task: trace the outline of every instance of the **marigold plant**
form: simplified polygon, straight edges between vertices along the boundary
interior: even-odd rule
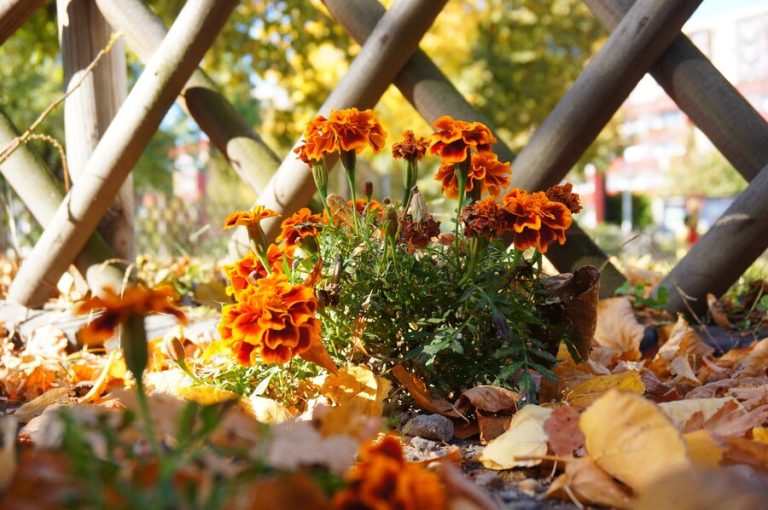
[[[367,146],[377,152],[383,148],[385,132],[372,112],[349,109],[311,120],[296,153],[312,170],[323,202],[323,213],[302,209],[284,219],[277,242],[265,248],[252,238],[253,251],[224,269],[230,280],[228,291],[236,302],[224,306],[220,331],[234,358],[249,368],[271,363],[284,364],[296,356],[315,361],[317,355],[333,358],[323,366],[365,363],[384,375],[396,365],[404,365],[427,382],[431,390],[445,397],[477,384],[497,384],[526,390],[532,388],[531,369],[550,377],[549,368],[561,340],[568,340],[568,329],[551,315],[551,301],[540,283],[541,256],[553,242],[564,243],[572,212],[579,209],[578,197],[568,185],[532,193],[510,187],[512,168],[491,151],[496,138],[484,124],[442,117],[434,123],[435,133],[429,138],[407,131],[392,147],[392,156],[405,164],[403,200],[378,202],[370,182],[363,186],[364,199],[357,199],[354,190],[355,156]],[[428,153],[440,157],[436,177],[448,198],[458,198],[453,224],[436,220],[416,185],[419,169]],[[327,193],[328,156],[339,155],[353,191],[348,198]],[[301,363],[295,367],[297,377],[310,377],[319,371]],[[261,234],[250,227],[252,237]]]

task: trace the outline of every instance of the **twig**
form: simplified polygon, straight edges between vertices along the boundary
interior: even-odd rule
[[[40,140],[45,141],[53,145],[59,153],[62,165],[63,176],[65,192],[68,193],[71,185],[71,176],[69,172],[69,168],[67,162],[65,150],[59,141],[55,138],[46,134],[31,134],[28,140]]]
[[[118,33],[112,35],[108,44],[99,52],[91,63],[86,67],[81,75],[75,83],[63,94],[48,106],[27,129],[22,135],[16,137],[0,151],[0,165],[20,146],[28,142],[34,132],[48,115],[83,83],[85,79],[101,60],[106,55],[111,51],[114,44],[123,34]]]

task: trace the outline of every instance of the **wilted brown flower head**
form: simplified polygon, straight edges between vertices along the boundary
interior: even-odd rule
[[[573,214],[580,212],[583,208],[578,194],[572,191],[574,186],[570,183],[567,183],[563,185],[555,185],[547,189],[545,192],[548,198],[552,201],[564,204],[570,211]]]
[[[424,137],[415,137],[414,133],[410,129],[403,132],[403,139],[392,146],[392,157],[398,159],[404,159],[408,161],[420,161],[424,156],[429,145],[429,140]]]
[[[511,229],[513,219],[509,213],[492,198],[487,198],[482,200],[478,201],[464,207],[459,218],[460,222],[464,222],[464,232],[467,237],[479,237],[487,239],[492,239],[500,236],[507,230]]]
[[[440,222],[435,220],[430,214],[426,214],[421,221],[414,221],[411,214],[407,214],[404,221],[401,224],[401,229],[400,242],[407,244],[410,252],[414,251],[418,248],[424,248],[430,243],[432,238],[440,235]]]

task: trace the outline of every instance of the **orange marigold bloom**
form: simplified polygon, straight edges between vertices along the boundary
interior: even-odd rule
[[[476,185],[481,186],[481,194],[486,192],[492,196],[498,196],[502,189],[508,185],[510,181],[511,168],[509,163],[500,162],[494,153],[483,153],[473,154],[466,184],[466,191],[471,193]],[[458,198],[458,184],[457,171],[453,163],[447,164],[443,163],[439,168],[434,179],[441,182],[442,192],[449,198]]]
[[[398,159],[404,159],[408,161],[420,161],[424,156],[429,145],[429,140],[424,137],[415,137],[414,133],[410,130],[404,131],[402,140],[392,145],[392,157]]]
[[[437,474],[420,464],[407,462],[404,456],[400,441],[392,436],[385,436],[378,442],[371,442],[361,448],[358,464],[352,467],[347,475],[348,487],[336,494],[333,503],[336,510],[418,510],[423,509],[442,510],[447,508],[447,500],[444,489]]]
[[[436,131],[432,136],[433,143],[430,148],[430,153],[439,155],[445,165],[460,163],[466,160],[471,147],[477,152],[489,152],[496,139],[487,126],[478,122],[468,122],[456,120],[447,115],[437,119],[433,125]]]
[[[530,247],[536,247],[542,253],[546,253],[548,247],[552,242],[557,241],[563,245],[565,241],[565,231],[570,227],[572,220],[570,211],[564,204],[549,200],[544,192],[537,192],[530,194],[518,189],[513,189],[504,196],[504,205],[506,210],[514,216],[513,227],[516,234],[514,243],[517,249],[524,250]]]
[[[307,286],[290,284],[286,275],[274,273],[269,276],[258,280],[244,292],[242,301],[223,307],[221,321],[219,328],[223,341],[233,352],[240,363],[249,366],[258,362],[260,358],[267,362],[282,364],[308,350],[313,343],[320,341],[320,322],[315,315],[318,305],[313,289]]]
[[[545,192],[548,198],[552,201],[564,204],[570,211],[573,214],[580,212],[583,208],[581,203],[579,194],[573,192],[573,186],[570,182],[563,185],[555,185],[547,189]]]
[[[224,265],[223,269],[231,284],[226,289],[226,293],[238,300],[245,289],[254,284],[256,280],[266,277],[267,273],[263,266],[253,251],[248,251],[250,252],[233,264]],[[284,259],[288,265],[292,264],[293,257],[295,249],[293,245],[283,248],[275,244],[271,244],[267,250],[267,257],[270,267],[273,272],[282,272]]]
[[[328,122],[332,130],[336,133],[340,150],[360,152],[368,146],[377,154],[385,144],[386,132],[371,109],[360,111],[355,107],[331,112]]]
[[[479,237],[487,239],[491,239],[499,237],[506,231],[512,228],[511,224],[512,216],[505,210],[496,203],[495,199],[491,198],[488,198],[478,201],[464,207],[460,216],[459,220],[464,223],[464,234],[468,237]]]
[[[318,214],[312,214],[311,210],[307,208],[301,208],[288,218],[283,221],[281,227],[281,232],[275,242],[279,243],[285,240],[287,246],[293,246],[297,245],[299,240],[306,237],[316,237],[319,232],[321,223],[324,223],[322,215]]]
[[[270,209],[260,205],[255,206],[251,211],[240,211],[230,214],[226,219],[224,225],[225,229],[233,228],[237,226],[243,226],[247,227],[259,224],[263,219],[271,217],[279,217],[278,213]]]
[[[81,314],[95,310],[103,310],[101,314],[89,322],[78,334],[78,338],[85,344],[99,344],[107,340],[115,334],[119,325],[125,322],[132,316],[141,316],[159,313],[166,313],[174,315],[181,322],[187,322],[184,313],[173,304],[177,296],[175,291],[170,286],[164,286],[153,289],[148,289],[142,286],[133,286],[125,289],[121,295],[116,294],[113,290],[108,288],[104,289],[105,297],[92,297],[78,304],[74,311]]]
[[[319,161],[332,152],[351,151],[360,152],[369,145],[375,152],[379,152],[384,144],[386,133],[371,109],[360,111],[355,107],[341,110],[333,110],[328,118],[321,115],[316,116],[307,126],[304,132],[304,143],[295,149],[298,158],[310,164],[312,160]]]

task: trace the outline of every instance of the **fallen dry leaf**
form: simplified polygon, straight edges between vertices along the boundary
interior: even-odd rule
[[[755,441],[764,443],[768,444],[768,427],[754,427],[752,430],[752,437]]]
[[[502,387],[486,385],[481,385],[469,389],[463,392],[460,396],[457,408],[463,411],[468,410],[472,407],[480,411],[494,413],[500,413],[507,412],[512,413],[516,411],[518,402],[521,396],[517,393]]]
[[[614,508],[630,508],[630,498],[627,490],[589,458],[571,460],[566,463],[565,472],[552,484],[547,492],[547,496],[563,499],[571,499],[564,487],[569,488],[577,500],[582,503],[602,505]]]
[[[460,509],[469,510],[501,510],[501,506],[488,496],[486,492],[481,489],[462,474],[461,469],[448,462],[441,461],[436,463],[436,470],[446,490],[451,510],[456,510]]]
[[[683,430],[693,415],[699,411],[702,415],[703,420],[709,419],[726,404],[729,402],[736,404],[736,400],[730,397],[724,398],[707,398],[689,399],[660,403],[659,408],[663,411],[666,416],[670,418],[677,428]]]
[[[746,464],[764,472],[768,472],[768,444],[739,437],[727,437],[725,440],[725,452],[722,461],[722,465],[733,464]]]
[[[302,473],[294,473],[282,475],[276,475],[249,485],[246,489],[241,491],[224,506],[225,510],[249,510],[253,509],[266,510],[304,510],[309,508],[320,510],[331,510],[332,506],[328,498],[323,491],[312,479],[309,475]]]
[[[361,365],[349,365],[338,370],[336,374],[318,376],[311,381],[313,386],[323,395],[337,406],[342,406],[351,401],[360,401],[353,405],[366,416],[381,416],[383,411],[383,402],[392,387],[390,381],[382,377],[375,375],[371,369]]]
[[[16,418],[12,416],[1,416],[0,422],[0,495],[4,492],[11,480],[16,469],[16,433],[18,422]]]
[[[566,406],[562,406],[554,409],[551,415],[544,424],[544,429],[547,434],[550,448],[557,456],[569,456],[573,455],[575,451],[583,447],[585,438],[579,426],[579,414],[574,408]]]
[[[728,318],[722,304],[715,295],[708,292],[706,298],[709,312],[713,320],[719,327],[730,330],[734,329],[733,325]]]
[[[40,415],[49,407],[56,404],[64,404],[74,402],[73,391],[67,388],[55,388],[48,391],[36,398],[26,403],[16,410],[15,416],[21,423],[25,423],[35,417]]]
[[[686,445],[679,431],[655,404],[639,395],[613,389],[604,395],[587,409],[580,417],[580,428],[584,434],[587,453],[604,470],[637,492],[667,473],[691,465],[686,453]]]
[[[487,469],[499,470],[538,465],[542,462],[538,459],[520,460],[516,457],[544,456],[548,450],[547,433],[544,429],[544,424],[551,414],[552,409],[530,404],[520,410],[513,418],[508,429],[484,448],[479,459]]]
[[[750,353],[737,362],[734,367],[733,376],[738,378],[762,375],[768,374],[768,338],[764,338],[755,344]]]
[[[586,408],[608,391],[612,389],[617,389],[642,394],[644,393],[645,387],[638,372],[628,371],[594,377],[583,382],[566,394],[565,401],[572,406],[578,408],[582,409]]]
[[[292,471],[304,467],[324,466],[334,473],[340,475],[344,474],[352,464],[358,449],[359,442],[349,435],[338,435],[325,438],[309,422],[288,422],[273,426],[272,439],[266,459],[271,467]],[[254,455],[262,455],[264,447],[259,444],[254,444]]]
[[[724,455],[725,449],[718,443],[710,432],[703,429],[698,430],[686,433],[683,437],[686,443],[689,457],[694,465],[701,467],[718,467]]]
[[[631,302],[625,297],[616,297],[602,300],[598,303],[597,312],[597,323],[594,338],[598,345],[604,346],[626,355],[626,359],[635,360],[640,359],[640,344],[644,335],[644,328],[636,319]]]
[[[462,417],[447,401],[435,399],[431,396],[424,382],[416,376],[412,374],[401,364],[397,364],[392,369],[392,373],[397,380],[401,384],[406,388],[419,406],[423,409],[429,412],[453,418],[457,418]]]
[[[766,486],[747,479],[727,469],[684,469],[660,478],[640,491],[632,505],[634,510],[658,510],[663,509],[688,510],[717,509],[740,510],[750,510],[765,509],[768,498],[768,490]]]

